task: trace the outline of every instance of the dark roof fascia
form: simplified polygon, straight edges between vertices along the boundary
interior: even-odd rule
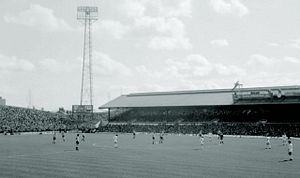
[[[264,102],[260,102],[262,103],[257,102],[255,103],[237,103],[231,104],[236,106],[241,105],[241,106],[248,105],[283,105],[296,104],[300,104],[300,102],[268,102],[270,103]]]

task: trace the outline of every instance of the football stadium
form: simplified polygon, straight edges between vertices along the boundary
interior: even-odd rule
[[[1,130],[3,134],[0,138],[1,142],[0,167],[0,177],[52,177],[256,177],[299,177],[299,151],[294,151],[293,156],[294,160],[290,161],[282,135],[286,135],[288,139],[292,141],[295,150],[299,149],[299,136],[300,126],[299,122],[300,86],[282,86],[280,87],[265,87],[209,90],[139,93],[122,95],[100,107],[104,112],[90,114],[69,112],[52,112],[9,106],[0,106]],[[266,144],[268,138],[272,149],[267,149]],[[220,142],[220,132],[225,137],[223,143]],[[80,141],[80,144],[75,144],[75,139]],[[118,141],[115,140],[114,136],[118,134]],[[79,150],[74,149],[79,146]]]
[[[214,0],[204,1],[182,0],[138,0],[115,1],[111,0],[41,1],[21,1],[0,1],[0,178],[35,178],[50,177],[83,178],[87,177],[112,178],[224,178],[243,177],[300,178],[300,89],[299,70],[300,66],[299,1],[284,1],[269,2],[233,0]],[[243,87],[238,80],[245,82],[250,87]],[[230,88],[232,81],[237,82]]]

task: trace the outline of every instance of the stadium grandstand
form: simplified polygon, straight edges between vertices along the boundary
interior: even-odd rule
[[[98,108],[101,109],[108,109],[107,115],[109,123],[106,127],[101,127],[102,131],[107,131],[111,130],[124,132],[132,130],[151,132],[158,132],[162,131],[169,132],[197,133],[201,130],[207,132],[211,131],[215,133],[221,129],[225,134],[240,135],[264,135],[269,134],[278,136],[285,133],[295,136],[300,136],[300,123],[299,121],[300,115],[299,111],[300,107],[300,86],[277,86],[273,87],[267,87],[245,88],[235,87],[231,89],[202,90],[190,91],[157,92],[143,93],[135,93],[126,95],[122,95]]]
[[[264,135],[269,134],[278,136],[284,133],[299,137],[300,133],[299,111],[300,107],[300,86],[279,86],[277,87],[241,88],[227,89],[205,90],[141,93],[135,93],[126,95],[122,95],[98,108],[101,109],[107,109],[108,112],[102,112],[94,113],[92,118],[81,118],[71,113],[62,111],[54,112],[33,109],[2,105],[0,107],[0,132],[30,132],[34,131],[38,132],[64,129],[68,130],[79,129],[85,132],[96,131],[95,127],[101,132],[132,132],[133,130],[139,132],[162,132],[192,134],[198,133],[201,130],[205,133],[211,132],[216,133],[221,129],[225,134],[238,135]]]

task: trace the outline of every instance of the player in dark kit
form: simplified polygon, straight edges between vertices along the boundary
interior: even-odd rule
[[[56,140],[56,133],[54,131],[52,144],[55,144]]]
[[[220,144],[224,144],[223,137],[224,139],[223,133],[221,133],[220,138]]]
[[[288,134],[287,135],[287,141],[291,141],[291,137],[290,133]]]
[[[62,133],[62,139],[64,143],[65,141],[65,137],[64,132],[60,132]]]
[[[82,134],[82,140],[80,141],[85,142],[85,136],[86,135]]]
[[[76,139],[76,151],[79,151],[79,134],[77,134]]]
[[[160,137],[159,143],[162,144],[163,142],[163,132],[162,134],[161,132]]]
[[[224,137],[222,132],[220,131],[218,131],[219,138],[220,140],[220,144],[224,144],[223,137]]]
[[[155,144],[155,137],[153,133],[152,138],[152,144]]]
[[[292,161],[293,159],[292,152],[293,154],[293,145],[290,139],[288,142],[288,150],[289,160]]]
[[[201,138],[203,134],[202,135],[202,130],[200,130],[198,135],[199,137],[200,138]]]

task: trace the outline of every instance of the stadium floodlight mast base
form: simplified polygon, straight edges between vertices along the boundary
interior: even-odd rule
[[[88,6],[80,6],[78,7],[77,8],[77,20],[83,24],[84,26],[84,35],[83,56],[82,71],[81,88],[80,105],[93,105],[93,86],[92,57],[92,23],[98,20],[98,7]]]

